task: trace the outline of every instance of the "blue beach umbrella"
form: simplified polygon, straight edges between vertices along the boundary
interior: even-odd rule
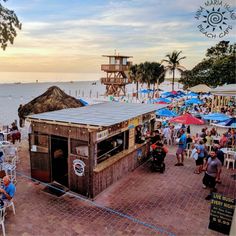
[[[204,103],[200,100],[196,98],[192,98],[190,99],[185,101],[185,104],[202,104]]]
[[[170,103],[172,102],[168,99],[164,98],[159,98],[154,100],[156,101],[154,102],[163,102]]]
[[[171,95],[171,92],[165,92],[160,95],[165,96]]]
[[[199,95],[193,92],[189,92],[191,93],[187,94],[187,96],[196,97]]]
[[[218,126],[224,128],[236,128],[236,118],[234,117],[235,118],[231,118],[223,122],[219,122],[213,125]]]
[[[178,115],[176,113],[166,108],[164,108],[156,111],[156,115],[160,116],[169,117],[175,117]]]
[[[141,93],[148,94],[153,92],[153,90],[151,89],[142,89],[138,92]]]
[[[176,98],[177,96],[178,95],[170,94],[165,97],[167,98]]]
[[[202,115],[202,118],[206,120],[210,120],[221,121],[225,121],[229,119],[231,117],[222,113],[212,113],[207,115]]]
[[[187,94],[183,93],[185,92],[179,90],[178,92],[177,90],[177,94],[182,96]]]

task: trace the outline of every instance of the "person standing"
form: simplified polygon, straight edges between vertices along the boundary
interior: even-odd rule
[[[204,168],[204,170],[206,170],[203,180],[202,179],[203,184],[203,188],[209,187],[210,188],[210,192],[208,196],[204,199],[209,200],[212,198],[212,193],[217,191],[216,187],[215,189],[216,182],[220,177],[220,173],[222,165],[220,161],[217,157],[216,151],[214,150],[212,150]]]
[[[183,165],[184,159],[184,153],[187,146],[187,138],[184,130],[182,129],[180,129],[180,135],[181,135],[179,140],[178,147],[176,154],[177,162],[175,165],[176,166],[183,166],[184,164]]]
[[[196,161],[196,168],[194,172],[196,174],[200,174],[202,172],[204,160],[205,148],[203,144],[203,142],[201,139],[199,143],[196,147],[198,155],[198,157]]]
[[[191,133],[190,129],[190,125],[188,125],[187,128],[187,134],[190,134]]]
[[[164,138],[166,141],[167,145],[171,144],[171,131],[169,126],[165,126],[165,128],[163,130],[163,134]]]
[[[220,161],[223,167],[224,165],[224,152],[221,150],[219,145],[215,145],[214,148],[214,149],[216,152],[217,157]],[[221,174],[222,170],[221,168],[218,178],[216,179],[216,183],[222,184],[221,183]]]

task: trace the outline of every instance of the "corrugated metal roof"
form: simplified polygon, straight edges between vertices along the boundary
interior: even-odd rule
[[[162,108],[167,106],[163,104],[143,104],[129,103],[109,102],[104,103],[96,104],[79,108],[74,108],[66,109],[55,111],[32,115],[28,116],[29,119],[36,119],[50,121],[55,121],[69,123],[89,125],[100,126],[110,126],[130,119],[149,112],[155,111]]]

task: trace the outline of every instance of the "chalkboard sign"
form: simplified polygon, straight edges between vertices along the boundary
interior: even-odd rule
[[[235,199],[228,198],[221,195],[217,193],[213,193],[211,204],[210,218],[210,222],[208,228],[228,235],[230,232],[231,225],[235,207]]]

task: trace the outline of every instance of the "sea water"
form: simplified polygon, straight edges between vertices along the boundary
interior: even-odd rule
[[[18,108],[20,104],[25,104],[31,101],[31,100],[45,92],[49,87],[53,86],[57,86],[61,89],[66,93],[72,96],[79,98],[81,97],[85,99],[95,98],[101,98],[105,93],[105,86],[100,83],[99,79],[102,75],[98,73],[83,74],[79,73],[68,74],[64,73],[57,74],[59,73],[0,73],[0,111],[0,125],[7,125],[11,124],[15,120],[19,120],[18,115]],[[170,91],[171,87],[170,82],[166,81],[159,87],[165,91]],[[136,89],[136,84],[130,84],[126,86],[127,93],[132,94]],[[175,86],[178,90],[178,86],[177,82]],[[50,80],[54,82],[46,82]],[[145,88],[145,84],[141,87]]]

